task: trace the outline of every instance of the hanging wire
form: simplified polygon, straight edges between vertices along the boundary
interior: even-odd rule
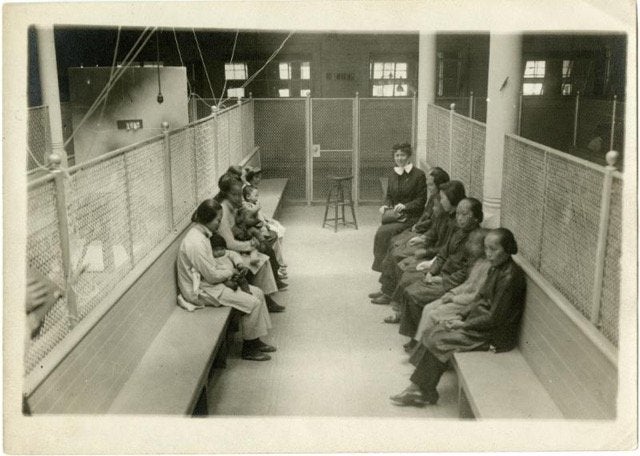
[[[182,57],[180,48],[175,28],[172,28],[173,32],[174,39],[176,44],[178,54],[181,65],[182,66],[186,68]],[[187,84],[189,92],[191,95],[193,92],[192,87],[189,80],[188,75],[187,76]]]
[[[107,83],[98,96],[87,113],[85,115],[66,141],[63,146],[67,146],[85,122],[93,113],[103,99],[113,88],[115,84],[126,71],[131,64],[142,50],[157,28],[154,27],[135,52],[134,50],[150,27],[146,27],[125,57],[122,68],[118,68],[111,79]],[[133,51],[133,54],[130,59],[129,58]]]
[[[156,61],[158,85],[158,90],[157,101],[160,105],[163,101],[163,96],[161,90],[160,64],[159,39],[159,36],[160,30],[157,30],[155,36],[156,34]]]
[[[207,79],[211,93],[213,99],[215,104],[217,100],[214,93],[212,86],[212,85],[204,60],[198,40],[194,29],[192,27],[192,30],[201,61],[204,69],[205,75]]]
[[[236,33],[232,50],[231,58],[229,64],[233,63],[233,58],[234,58],[237,41],[239,33],[239,28],[236,32]],[[220,101],[217,105],[219,109],[225,95],[226,91],[227,82],[227,78],[225,76],[225,79],[222,92],[220,97]]]

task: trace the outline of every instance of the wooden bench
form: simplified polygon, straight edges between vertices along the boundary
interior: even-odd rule
[[[232,311],[226,307],[200,309],[189,313],[176,305],[177,289],[175,263],[180,244],[189,227],[185,227],[167,246],[144,272],[140,274],[116,303],[40,385],[30,394],[29,403],[33,414],[54,413],[96,414],[101,413],[127,414],[206,414],[207,390],[212,365],[223,366],[226,355],[227,332]],[[261,186],[261,197],[265,214],[272,216],[279,207],[287,179],[264,180]]]
[[[601,334],[532,267],[524,260],[516,256],[516,260],[527,273],[527,288],[526,303],[518,349],[506,353],[470,352],[455,354],[453,364],[458,376],[459,394],[459,412],[462,417],[489,418],[531,418],[614,419],[616,415],[617,381],[617,352],[611,343]]]

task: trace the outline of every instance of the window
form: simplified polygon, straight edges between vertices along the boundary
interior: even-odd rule
[[[408,66],[406,62],[372,62],[370,65],[370,77],[372,81],[372,95],[375,97],[407,96],[408,86],[406,82],[408,71]]]
[[[291,75],[291,63],[280,63],[279,66],[279,76],[281,80],[289,80],[292,78]]]
[[[526,61],[524,73],[522,91],[524,96],[533,95],[542,95],[544,91],[544,81],[546,65],[546,61],[542,60],[530,61]]]
[[[225,80],[243,80],[247,79],[247,65],[244,63],[225,63]]]
[[[561,89],[562,95],[572,95],[572,78],[573,66],[574,62],[571,60],[563,60],[562,75],[562,84]]]
[[[286,88],[287,89],[279,89],[279,96],[282,97],[290,97],[290,89]]]
[[[300,69],[300,79],[307,80],[311,79],[310,78],[310,62],[301,62]]]
[[[311,92],[310,89],[301,89],[300,91],[300,95],[301,97],[305,97],[310,96]]]
[[[244,98],[245,96],[245,89],[240,87],[241,88],[231,88],[227,90],[227,96],[230,98],[239,98],[237,97]]]

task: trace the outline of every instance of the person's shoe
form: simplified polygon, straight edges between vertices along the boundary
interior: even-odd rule
[[[278,272],[278,278],[280,281],[288,279],[288,275],[286,273]]]
[[[277,351],[276,347],[275,347],[271,345],[267,344],[259,339],[257,340],[256,346],[259,351],[263,353],[269,353]]]
[[[390,399],[394,405],[401,406],[405,406],[424,407],[428,402],[423,396],[420,391],[405,391],[395,396],[391,396]]]
[[[274,301],[270,301],[268,302],[267,303],[267,308],[269,313],[280,313],[285,311],[287,307],[280,305]]]
[[[400,323],[400,318],[399,314],[396,313],[396,314],[387,317],[383,320],[385,323],[392,324],[396,324]]]
[[[278,290],[283,290],[287,288],[288,286],[289,285],[281,280],[278,280],[276,283]]]
[[[404,350],[408,353],[412,353],[413,349],[417,346],[418,342],[416,340],[412,339],[410,341],[403,345]]]
[[[380,297],[384,295],[385,294],[381,291],[378,291],[376,292],[371,293],[367,296],[371,299],[375,299]]]
[[[245,360],[256,361],[267,361],[272,358],[268,354],[264,353],[257,348],[252,349],[246,349],[248,350],[243,349],[242,351],[241,358]]]
[[[383,295],[377,298],[372,299],[371,302],[371,303],[381,305],[388,305],[391,301],[390,297],[384,294]]]

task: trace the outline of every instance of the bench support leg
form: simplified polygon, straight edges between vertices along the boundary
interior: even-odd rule
[[[459,417],[466,419],[471,419],[475,418],[470,406],[467,398],[463,388],[460,385],[458,388],[458,403]]]
[[[208,414],[207,386],[205,385],[202,390],[197,402],[194,408],[192,415],[195,416],[207,416]]]

